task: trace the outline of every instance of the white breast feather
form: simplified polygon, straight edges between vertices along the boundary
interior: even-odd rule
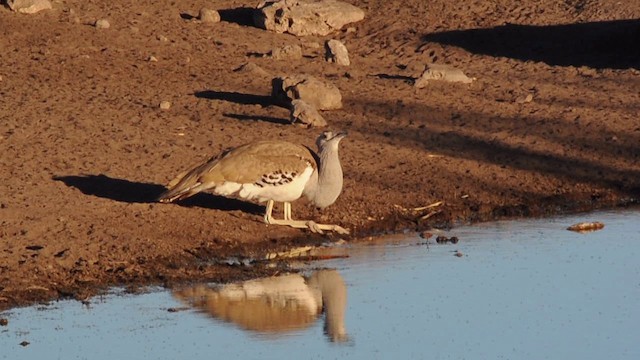
[[[308,165],[302,173],[296,174],[290,182],[279,184],[252,183],[242,184],[238,195],[242,198],[250,200],[257,199],[260,203],[271,199],[277,202],[290,202],[296,200],[301,197],[303,190],[313,171],[313,167],[309,166]]]

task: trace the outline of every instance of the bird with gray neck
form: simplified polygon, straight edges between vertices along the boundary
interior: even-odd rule
[[[341,193],[343,185],[343,173],[338,151],[340,141],[346,136],[346,132],[337,132],[325,131],[317,139],[318,153],[314,152],[305,146],[283,141],[257,141],[227,150],[198,166],[179,175],[167,185],[167,190],[158,197],[158,201],[166,203],[184,199],[204,191],[210,191],[221,196],[235,196],[243,199],[267,202],[264,220],[267,224],[283,225],[299,228],[306,228],[314,232],[333,231],[346,235],[349,231],[337,225],[319,224],[311,220],[296,220],[292,218],[291,203],[304,195],[312,204],[322,209],[332,205]],[[274,219],[272,213],[275,202],[283,202],[283,219]]]

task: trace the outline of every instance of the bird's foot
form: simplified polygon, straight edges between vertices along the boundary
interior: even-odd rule
[[[326,231],[332,231],[337,233],[340,234],[346,235],[350,233],[349,230],[346,229],[338,225],[326,224],[319,224],[311,220],[306,223],[309,230],[315,233],[323,234],[325,230]]]

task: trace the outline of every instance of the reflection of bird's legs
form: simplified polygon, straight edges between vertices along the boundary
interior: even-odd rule
[[[322,224],[318,224],[311,220],[293,220],[292,217],[291,202],[284,202],[284,219],[273,219],[272,214],[274,204],[274,200],[268,200],[264,218],[265,223],[276,225],[283,225],[297,228],[308,229],[313,232],[322,234],[325,231],[334,231],[340,234],[349,234],[349,231],[337,225]]]

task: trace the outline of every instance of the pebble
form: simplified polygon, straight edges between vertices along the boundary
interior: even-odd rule
[[[166,110],[170,109],[171,105],[172,105],[171,102],[167,101],[162,101],[159,106],[161,110]]]
[[[95,22],[95,27],[99,29],[108,29],[110,26],[110,24],[108,20],[104,19],[100,19]]]
[[[201,8],[199,12],[199,16],[198,17],[201,22],[206,24],[210,24],[217,23],[221,21],[220,15],[219,15],[218,11],[206,8]]]
[[[0,318],[0,326],[7,326],[8,324],[8,319],[4,318]]]
[[[148,57],[148,61],[151,62],[158,62],[158,59],[154,56],[152,55]]]

